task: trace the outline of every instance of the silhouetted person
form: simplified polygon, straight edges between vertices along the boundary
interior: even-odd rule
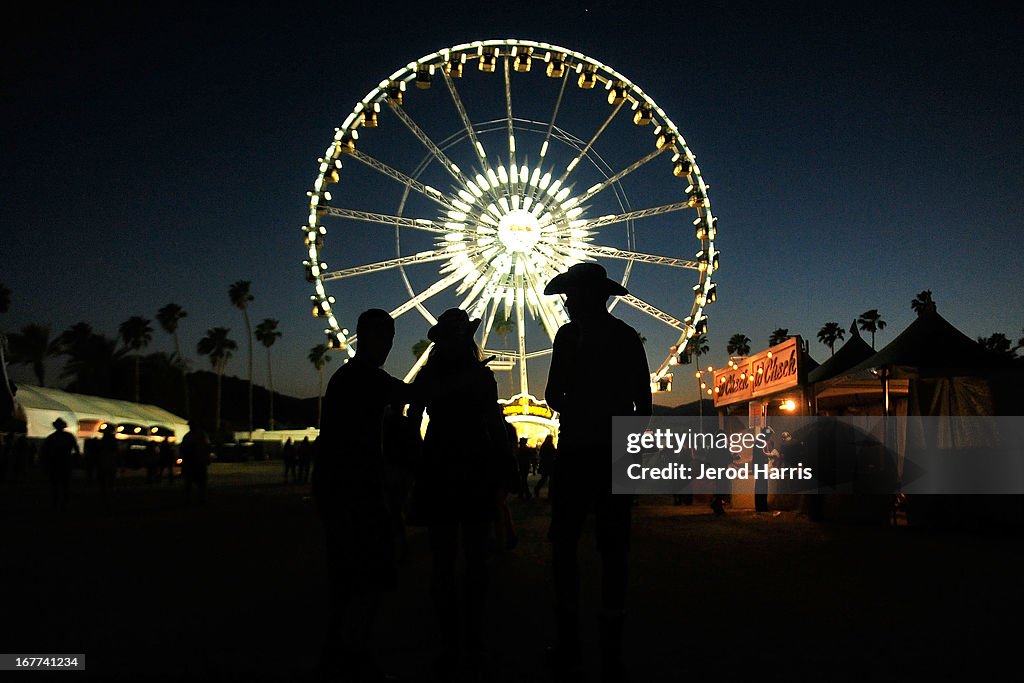
[[[44,439],[42,450],[42,463],[50,484],[54,510],[61,511],[66,509],[69,493],[74,458],[80,453],[76,438],[65,430],[68,426],[65,420],[58,417],[53,423],[54,431]]]
[[[579,635],[580,578],[577,551],[587,515],[594,512],[597,547],[601,557],[601,638],[602,674],[606,680],[618,680],[623,674],[621,643],[625,617],[629,537],[631,524],[632,496],[611,494],[612,417],[652,414],[649,367],[641,338],[633,328],[608,313],[608,297],[628,294],[624,287],[609,279],[604,268],[594,263],[581,263],[552,279],[545,288],[545,295],[564,294],[570,321],[559,329],[555,337],[546,392],[547,403],[560,413],[559,445],[551,495],[552,512],[550,532],[558,641],[548,652],[548,665],[567,675],[578,671],[582,663]]]
[[[541,490],[545,485],[549,486],[549,498],[551,489],[549,483],[550,476],[553,470],[557,451],[554,442],[554,438],[552,434],[548,434],[539,448],[537,470],[539,478],[534,488],[534,496],[539,498]]]
[[[502,469],[504,473],[499,478],[495,498],[497,517],[494,521],[495,539],[499,548],[512,551],[518,544],[518,536],[508,503],[508,497],[513,491],[518,490],[520,479],[517,459],[513,456],[509,456]],[[506,420],[503,420],[506,433],[506,437],[509,453],[514,453],[518,440],[514,426]]]
[[[296,458],[296,471],[297,481],[304,484],[309,482],[310,470],[313,458],[313,447],[308,436],[300,443],[297,449]]]
[[[708,464],[714,468],[731,467],[736,460],[736,456],[727,447],[718,447],[717,444],[727,440],[724,430],[717,429],[715,439],[716,446],[708,451]],[[730,480],[723,478],[714,479],[714,486],[709,506],[716,516],[721,516],[725,514],[725,505],[730,499]]]
[[[176,454],[174,446],[168,436],[158,447],[160,467],[157,478],[162,480],[165,468],[167,472],[167,480],[169,484],[173,484],[175,471],[176,459]]]
[[[527,439],[523,437],[518,440],[516,454],[519,471],[519,485],[517,493],[520,499],[529,499],[531,496],[528,478],[531,470],[534,456],[533,449],[529,447]]]
[[[385,412],[383,434],[383,450],[385,465],[384,475],[385,493],[394,526],[394,534],[397,541],[397,559],[404,563],[408,558],[408,542],[406,526],[406,516],[412,484],[415,465],[419,460],[419,455],[421,450],[420,423],[404,415],[404,406],[390,406]]]
[[[752,451],[752,463],[755,467],[764,465],[773,466],[779,457],[779,452],[776,447],[773,436],[775,431],[770,427],[765,427],[761,433],[765,436],[766,444],[764,448],[760,449],[755,445]],[[754,486],[755,513],[769,512],[768,495],[769,479],[762,473],[755,479]]]
[[[203,424],[195,420],[189,420],[189,430],[184,436],[180,445],[180,454],[182,461],[182,476],[185,481],[185,491],[187,496],[191,498],[193,485],[197,490],[197,498],[199,502],[205,502],[207,487],[211,445]]]
[[[101,494],[107,495],[112,491],[113,483],[116,473],[118,458],[118,445],[114,425],[108,424],[102,428],[103,435],[96,450],[96,478]]]
[[[297,481],[297,468],[298,458],[297,449],[290,438],[286,442],[283,448],[283,461],[284,467],[283,480],[286,485],[290,481]]]
[[[423,446],[422,460],[427,496],[424,507],[432,558],[431,589],[441,640],[434,673],[442,680],[449,680],[457,667],[461,648],[459,607],[457,597],[456,569],[460,539],[466,574],[466,632],[470,667],[478,674],[484,666],[485,601],[487,585],[487,538],[496,516],[495,500],[501,488],[502,467],[512,455],[504,421],[497,402],[497,384],[492,371],[483,363],[474,335],[480,321],[470,319],[464,310],[450,308],[439,317],[436,325],[428,330],[428,338],[435,346],[413,383],[414,397],[408,416],[417,421],[425,407],[429,418]]]
[[[328,630],[320,665],[325,676],[341,675],[342,680],[365,680],[381,676],[369,653],[369,640],[382,592],[395,589],[397,577],[393,540],[394,525],[384,492],[384,468],[382,432],[385,407],[406,404],[409,386],[381,369],[390,352],[394,337],[394,321],[386,311],[371,308],[360,315],[357,324],[358,346],[355,356],[333,374],[326,389],[321,431],[316,443],[315,463],[312,474],[312,490],[325,531],[328,590]]]

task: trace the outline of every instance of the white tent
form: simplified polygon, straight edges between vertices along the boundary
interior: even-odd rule
[[[128,424],[142,428],[142,434],[147,435],[154,427],[174,431],[175,440],[180,441],[189,428],[186,419],[157,406],[67,392],[58,389],[19,384],[16,396],[16,410],[27,425],[27,436],[31,438],[43,438],[53,431],[52,423],[59,417],[66,421],[71,432],[81,438],[91,436],[101,423]]]

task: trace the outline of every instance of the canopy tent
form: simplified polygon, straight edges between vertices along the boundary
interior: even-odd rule
[[[859,364],[874,354],[874,350],[860,335],[855,322],[850,327],[851,336],[847,342],[826,361],[808,373],[807,383],[812,385],[832,378]]]
[[[118,425],[128,424],[142,428],[142,433],[147,434],[154,428],[165,428],[173,431],[176,439],[180,440],[188,430],[187,420],[158,406],[67,392],[58,389],[19,384],[15,400],[20,419],[26,424],[27,437],[41,439],[53,431],[52,423],[58,418],[64,419],[72,432],[81,437],[95,431],[96,426],[105,422]]]
[[[1020,415],[1019,366],[991,352],[956,328],[932,308],[927,308],[900,334],[884,348],[851,367],[827,379],[817,378],[822,390],[843,385],[875,385],[877,392],[883,392],[882,377],[892,381],[908,380],[908,415]]]

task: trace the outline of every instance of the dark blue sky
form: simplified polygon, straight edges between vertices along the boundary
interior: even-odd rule
[[[889,325],[878,337],[881,346],[910,323],[913,294],[930,288],[942,314],[971,337],[1001,331],[1016,339],[1024,333],[1022,218],[1018,204],[1024,190],[1021,22],[1017,15],[969,4],[900,9],[851,3],[839,8],[783,3],[752,12],[747,3],[719,6],[632,3],[462,3],[411,11],[408,4],[332,3],[283,7],[225,2],[210,8],[175,4],[128,8],[44,3],[4,28],[0,279],[13,293],[12,309],[0,322],[5,331],[33,322],[50,324],[55,334],[81,319],[110,335],[131,314],[152,317],[161,305],[174,300],[189,311],[180,331],[196,367],[195,343],[210,326],[225,325],[241,340],[242,315],[228,303],[227,287],[240,278],[253,282],[252,319],[278,318],[284,335],[275,347],[277,389],[302,397],[316,393],[316,375],[305,354],[322,338],[322,324],[309,315],[309,287],[302,277],[302,226],[317,160],[356,101],[398,67],[441,47],[479,39],[513,37],[550,42],[583,52],[612,66],[646,90],[676,122],[700,162],[719,221],[719,301],[709,308],[711,363],[723,364],[728,336],[745,332],[759,350],[777,326],[811,338],[812,355],[823,361],[829,351],[814,339],[822,323],[833,320],[845,327],[864,309],[878,308]],[[400,320],[392,370],[400,373],[411,357],[407,348],[426,331],[411,314]],[[396,306],[389,289],[371,287],[353,305]],[[648,355],[653,366],[664,356],[658,324],[652,321]],[[244,376],[244,348],[240,348],[227,373]],[[150,349],[170,349],[170,339],[157,329]],[[664,403],[692,399],[693,392],[676,391]],[[257,356],[257,382],[264,378],[262,355]],[[690,246],[663,249],[683,256]],[[352,248],[374,248],[375,239]]]

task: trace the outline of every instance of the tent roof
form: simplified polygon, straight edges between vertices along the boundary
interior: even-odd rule
[[[859,363],[840,373],[834,377],[848,377],[869,374],[872,369],[883,367],[893,368],[893,377],[924,376],[954,376],[975,375],[1006,366],[1006,362],[960,331],[934,310],[926,310],[888,345]]]
[[[98,419],[115,423],[130,423],[145,426],[165,426],[174,429],[180,438],[187,430],[187,419],[174,414],[158,406],[67,392],[57,389],[23,384],[19,384],[15,399],[28,416],[31,413],[45,413],[49,416],[71,416],[76,420]]]
[[[874,354],[874,350],[860,335],[855,322],[850,327],[851,336],[846,343],[827,360],[808,374],[807,383],[812,384],[829,379],[858,364]]]

